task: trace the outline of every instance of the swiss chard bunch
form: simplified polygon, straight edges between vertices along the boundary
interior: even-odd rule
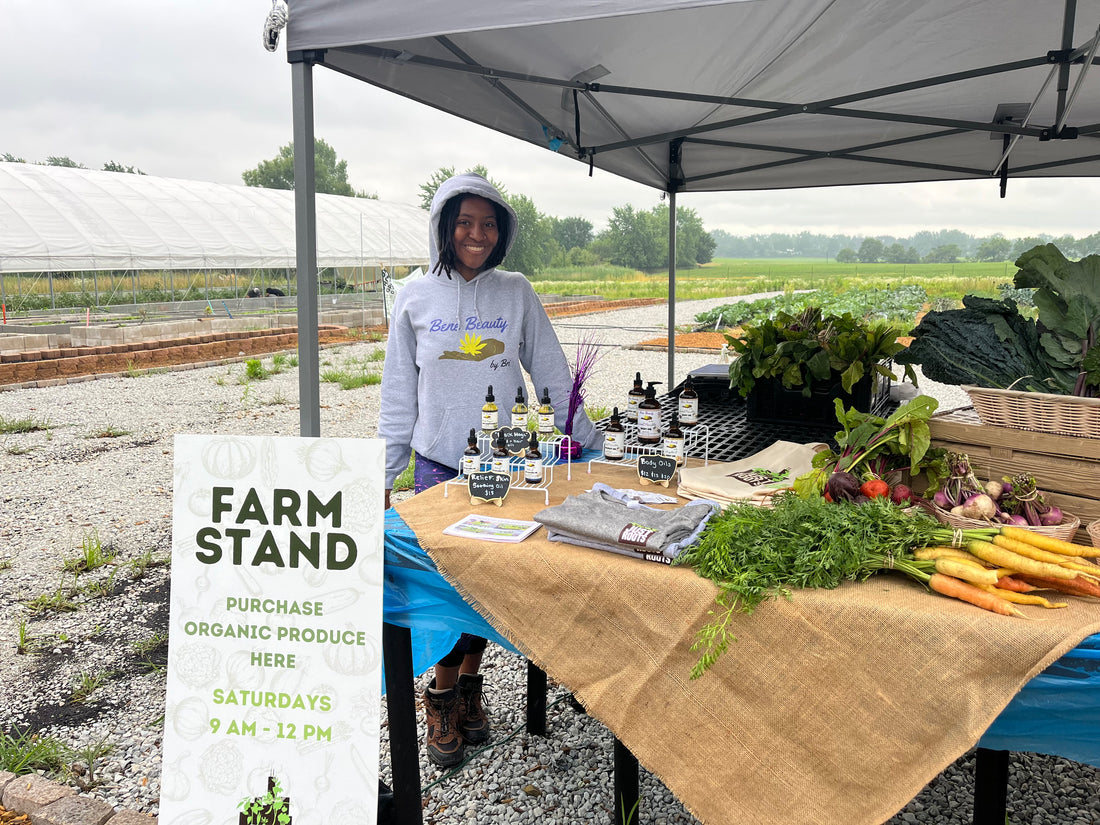
[[[897,376],[883,364],[905,348],[896,339],[904,330],[885,322],[866,322],[848,313],[825,316],[819,307],[809,307],[796,314],[781,312],[759,324],[743,326],[740,336],[725,336],[736,356],[730,367],[730,385],[746,397],[759,379],[779,379],[787,389],[800,389],[805,396],[810,397],[814,381],[834,380],[838,374],[843,388],[848,394],[865,376],[875,373],[896,380]],[[915,373],[907,365],[905,375],[916,384]]]
[[[822,495],[831,473],[845,471],[855,475],[882,477],[891,471],[908,469],[912,475],[924,472],[928,478],[930,488],[935,488],[946,471],[946,452],[941,448],[931,448],[931,435],[928,422],[938,406],[938,401],[930,396],[919,395],[897,408],[887,419],[845,407],[839,399],[835,401],[838,419],[843,429],[834,436],[838,450],[827,450],[817,453],[812,460],[814,469],[792,481],[794,489],[800,497],[814,497]]]
[[[1018,270],[1014,278],[1015,287],[1035,289],[1033,300],[1038,310],[1039,341],[1043,354],[1055,368],[1069,371],[1073,378],[1073,395],[1095,395],[1100,383],[1100,348],[1096,347],[1100,323],[1100,255],[1090,255],[1076,262],[1070,261],[1051,243],[1029,249],[1016,262]]]

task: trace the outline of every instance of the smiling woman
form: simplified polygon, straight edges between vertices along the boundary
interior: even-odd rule
[[[487,386],[524,387],[529,379],[536,387],[547,387],[557,412],[549,426],[570,434],[580,443],[593,447],[603,440],[582,410],[571,411],[567,402],[572,379],[566,358],[545,310],[525,275],[498,269],[515,240],[518,228],[513,209],[484,177],[470,173],[449,178],[436,191],[430,210],[431,275],[411,282],[399,292],[391,315],[378,433],[387,443],[386,504],[397,477],[415,450],[415,492],[456,477],[469,432],[479,424]],[[489,722],[482,709],[480,665],[487,640],[464,633],[457,642],[452,634],[440,645],[455,645],[437,664],[423,700],[427,721],[427,752],[432,761],[447,768],[461,762],[465,744],[479,744],[489,739]]]

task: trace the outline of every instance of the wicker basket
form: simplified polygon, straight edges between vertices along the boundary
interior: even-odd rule
[[[1063,520],[1059,525],[1047,526],[1029,526],[1024,528],[1042,535],[1060,539],[1068,542],[1072,542],[1080,525],[1080,518],[1065,512]],[[949,526],[964,529],[997,527],[1001,525],[982,520],[967,518],[953,514],[933,504],[931,510],[938,521]],[[1090,528],[1090,534],[1093,538],[1094,544],[1100,539],[1100,535],[1093,533]]]
[[[1100,439],[1100,398],[1089,398],[1076,396],[986,388],[964,384],[963,389],[967,392],[982,423],[987,425],[1081,437]]]
[[[1096,520],[1089,523],[1086,529],[1092,544],[1095,547],[1100,547],[1100,520]]]

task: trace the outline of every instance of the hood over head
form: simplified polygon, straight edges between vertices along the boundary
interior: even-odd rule
[[[470,195],[477,195],[503,207],[510,217],[509,231],[504,239],[505,257],[511,249],[518,232],[518,221],[515,213],[499,192],[486,178],[474,173],[463,173],[452,177],[443,182],[436,191],[431,204],[429,222],[429,254],[430,258],[429,271],[434,270],[439,260],[440,248],[439,226],[441,213],[445,203],[455,196]]]

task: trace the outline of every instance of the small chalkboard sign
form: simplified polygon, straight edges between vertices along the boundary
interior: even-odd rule
[[[501,507],[510,485],[510,475],[501,473],[489,472],[473,472],[468,477],[468,489],[472,504],[484,502],[492,502]]]
[[[505,427],[498,430],[498,432],[503,439],[507,451],[513,455],[520,455],[524,453],[529,443],[529,433],[525,428],[519,427]]]
[[[669,487],[669,481],[674,477],[677,467],[675,458],[661,455],[643,454],[638,457],[637,473],[642,484],[659,484],[665,487]]]

